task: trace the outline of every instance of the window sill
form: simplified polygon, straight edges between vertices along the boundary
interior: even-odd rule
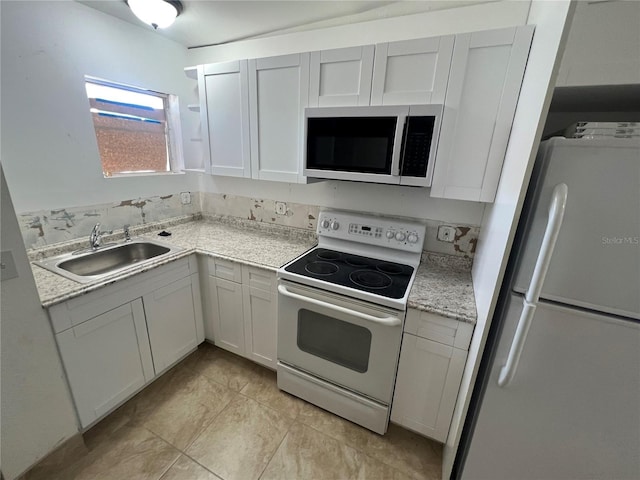
[[[171,172],[142,172],[120,173],[114,174],[110,176],[102,176],[106,179],[127,178],[137,177],[156,176],[165,176],[184,175],[187,173],[184,171],[173,171]]]

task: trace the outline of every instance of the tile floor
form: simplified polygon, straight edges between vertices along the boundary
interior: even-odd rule
[[[204,343],[191,355],[86,433],[84,437],[85,445],[75,445],[67,455],[73,462],[59,455],[56,462],[42,462],[25,476],[23,480],[86,480],[136,479],[145,480],[369,479],[379,480],[440,479],[442,453],[440,445],[391,424],[387,435],[380,436],[278,390],[275,372]]]

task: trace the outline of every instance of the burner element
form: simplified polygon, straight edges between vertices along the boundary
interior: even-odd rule
[[[330,275],[336,273],[340,268],[336,265],[328,262],[318,261],[307,263],[304,267],[306,271],[312,274],[321,275]]]
[[[320,251],[317,251],[317,257],[323,260],[338,260],[341,256],[342,255],[338,252],[333,251],[329,250],[324,250]]]
[[[346,263],[351,266],[362,268],[369,266],[369,263],[365,258],[353,256],[347,256],[345,259],[345,263]]]
[[[372,289],[382,289],[387,287],[392,284],[392,279],[384,273],[371,270],[356,270],[349,275],[350,280],[354,282],[357,285]]]
[[[402,265],[389,263],[381,263],[376,265],[376,269],[386,274],[393,275],[397,275],[403,273],[404,269]]]

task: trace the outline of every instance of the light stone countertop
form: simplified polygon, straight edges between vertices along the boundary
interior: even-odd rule
[[[113,275],[92,283],[82,284],[58,275],[32,263],[32,269],[42,305],[48,307],[92,291],[139,273],[144,272],[186,256],[195,253],[226,259],[263,268],[274,271],[289,261],[305,252],[317,243],[313,232],[297,232],[292,229],[268,226],[260,227],[250,227],[240,221],[235,223],[227,219],[214,218],[171,225],[159,223],[162,227],[140,234],[131,228],[133,238],[145,238],[180,247],[182,251],[149,262],[139,267],[133,267],[125,272]],[[30,251],[29,256],[34,260],[82,248],[86,242],[74,241]],[[168,237],[161,237],[157,235],[163,229],[173,234]],[[104,238],[108,241],[116,238]]]
[[[421,263],[416,273],[416,277],[408,299],[408,308],[413,308],[422,311],[430,312],[475,325],[477,314],[469,259],[440,254],[427,253],[423,255]]]
[[[317,244],[314,232],[269,225],[228,217],[210,217],[202,220],[186,217],[177,220],[131,229],[132,236],[151,239],[180,247],[184,250],[149,263],[92,283],[82,284],[56,274],[34,264],[32,269],[43,307],[49,307],[131,276],[157,267],[194,253],[217,257],[274,271]],[[470,270],[470,263],[468,259],[436,254],[424,254],[408,299],[408,307],[430,312],[469,323],[475,323],[476,313]],[[28,251],[32,260],[39,259],[84,247],[84,239]],[[162,229],[172,233],[170,237],[161,237],[157,235]],[[105,236],[105,241],[118,239],[116,234],[111,238]]]

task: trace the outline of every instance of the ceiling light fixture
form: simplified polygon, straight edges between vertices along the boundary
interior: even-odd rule
[[[183,6],[180,1],[168,0],[125,0],[131,10],[140,20],[156,29],[161,28],[165,28],[174,23],[176,17],[182,12]]]

